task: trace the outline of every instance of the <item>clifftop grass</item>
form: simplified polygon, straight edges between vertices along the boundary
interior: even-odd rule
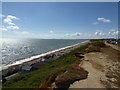
[[[56,75],[64,71],[73,65],[77,59],[74,54],[79,51],[82,52],[86,51],[84,50],[88,47],[88,43],[87,45],[81,46],[81,47],[76,49],[69,53],[63,56],[56,60],[52,61],[49,63],[43,66],[38,70],[25,74],[21,74],[21,75],[15,77],[8,81],[3,84],[3,88],[38,88],[41,83],[45,81],[43,80],[47,80],[45,79],[48,78],[48,77],[56,74]]]
[[[103,40],[94,40],[92,44],[94,46],[101,47],[105,47],[105,44]]]

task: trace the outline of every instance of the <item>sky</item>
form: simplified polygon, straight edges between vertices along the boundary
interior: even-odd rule
[[[0,14],[0,18],[2,18],[2,22],[0,26],[0,30],[2,33],[2,37],[5,38],[31,38],[50,39],[79,39],[102,38],[106,38],[115,37],[119,34],[118,27],[118,3],[116,2],[3,2],[2,5],[2,13]]]

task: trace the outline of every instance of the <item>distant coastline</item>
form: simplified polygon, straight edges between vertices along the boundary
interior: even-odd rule
[[[15,62],[15,63],[7,65],[8,66],[3,66],[2,69],[0,67],[0,71],[6,69],[8,69],[10,67],[15,67],[22,64],[29,62],[35,62],[33,63],[40,61],[41,59],[42,58],[47,55],[56,53],[60,53],[62,50],[71,49],[69,48],[74,48],[74,49],[89,42],[89,40],[87,40],[76,44],[65,47],[51,51],[38,55],[30,57],[30,58],[23,59]]]

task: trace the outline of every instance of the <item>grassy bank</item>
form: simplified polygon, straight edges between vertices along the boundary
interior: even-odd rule
[[[55,76],[61,73],[62,72],[63,72],[74,64],[77,59],[74,54],[79,51],[82,52],[86,51],[85,50],[88,46],[89,45],[85,45],[81,47],[76,49],[69,53],[63,56],[56,60],[51,62],[46,65],[45,65],[38,70],[25,74],[21,74],[21,75],[15,77],[8,81],[3,84],[3,88],[38,88],[41,83],[49,77],[51,76]]]

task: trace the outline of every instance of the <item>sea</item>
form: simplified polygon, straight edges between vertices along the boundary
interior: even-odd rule
[[[2,65],[1,67],[7,66],[8,64],[8,66],[15,63],[15,62],[24,61],[25,59],[30,60],[32,59],[32,57],[38,56],[45,53],[56,50],[62,48],[76,44],[86,41],[88,40],[86,39],[7,39],[3,38],[5,39],[0,40],[0,42],[2,45],[1,51],[2,59]]]

